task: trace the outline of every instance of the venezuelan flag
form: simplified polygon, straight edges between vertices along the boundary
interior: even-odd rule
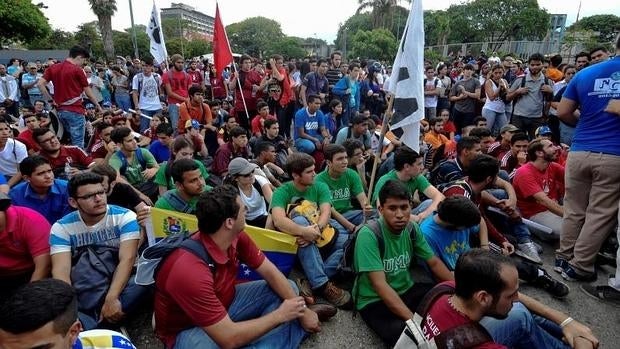
[[[136,349],[136,347],[124,336],[120,333],[108,330],[92,330],[81,332],[77,340],[71,349]]]

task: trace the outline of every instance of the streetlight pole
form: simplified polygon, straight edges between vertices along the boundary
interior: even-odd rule
[[[132,0],[128,0],[129,4],[130,18],[131,22],[132,38],[132,42],[134,50],[134,57],[139,59],[139,53],[137,43],[137,39],[135,30],[134,19],[133,13]]]

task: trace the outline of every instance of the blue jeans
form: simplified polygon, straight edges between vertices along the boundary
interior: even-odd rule
[[[560,327],[556,324],[546,319],[531,314],[523,304],[515,302],[506,319],[500,320],[489,317],[484,317],[479,323],[488,330],[495,342],[511,348],[522,349],[542,348],[549,349],[567,349],[571,347],[562,341],[562,332]]]
[[[119,94],[115,93],[114,98],[115,96],[115,101],[118,107],[122,109],[123,111],[127,112],[131,107],[131,99],[129,95],[130,94]]]
[[[139,132],[142,133],[150,127],[150,119],[140,116],[140,128]],[[141,110],[139,111],[143,114],[151,117],[156,114],[161,112],[161,108],[157,110]],[[151,135],[154,137],[157,135]]]
[[[295,140],[295,145],[296,149],[300,152],[306,153],[311,155],[311,154],[315,152],[316,148],[315,143],[307,139],[303,138],[299,138]],[[323,137],[321,136],[317,136],[314,138],[316,138],[321,142],[323,141]]]
[[[235,297],[228,310],[228,314],[232,321],[237,322],[258,318],[272,312],[280,306],[282,300],[269,286],[264,280],[259,280],[240,284],[235,287]],[[307,335],[297,319],[283,324],[275,328],[244,348],[298,348]],[[201,327],[195,327],[178,333],[174,349],[220,348],[207,334]],[[293,281],[289,282],[297,294],[298,290]]]
[[[170,120],[172,126],[175,132],[176,135],[177,133],[177,129],[180,109],[178,105],[174,103],[172,103],[168,105],[168,113]]]
[[[487,128],[490,129],[493,135],[498,135],[501,128],[508,123],[507,118],[505,112],[499,113],[492,110],[483,108],[481,114],[487,121]]]
[[[63,125],[65,132],[69,133],[71,140],[71,144],[80,148],[84,149],[85,118],[86,117],[82,114],[64,110],[59,110],[58,115]]]
[[[560,142],[562,143],[570,146],[572,143],[573,137],[575,132],[575,128],[567,125],[562,122],[561,121],[559,126],[560,132]]]
[[[364,214],[363,210],[351,210],[343,213],[342,212],[342,216],[350,222],[356,226],[358,226],[364,222]],[[367,217],[369,218],[367,219],[373,219],[377,217],[377,211],[373,209],[371,215]]]
[[[501,226],[497,227],[500,231],[504,232],[508,232],[510,235],[514,236],[518,243],[526,243],[532,241],[531,237],[531,233],[529,229],[525,223],[521,222],[517,223],[513,223],[509,222],[505,216],[494,213],[491,213],[490,216],[496,218],[501,221]],[[508,199],[508,195],[505,190],[501,189],[489,189],[488,192],[496,198],[501,200]]]
[[[337,272],[338,266],[342,258],[344,252],[343,248],[349,236],[346,230],[334,219],[330,219],[329,224],[338,231],[338,236],[330,251],[329,250],[324,261],[319,249],[316,244],[312,243],[307,246],[298,248],[297,254],[305,274],[312,288],[315,289],[323,285],[328,282],[330,277],[334,276]],[[295,216],[292,220],[300,226],[309,226],[310,222],[304,216]]]

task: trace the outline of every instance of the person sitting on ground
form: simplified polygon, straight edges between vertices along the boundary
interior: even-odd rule
[[[55,179],[51,166],[48,160],[41,156],[36,155],[34,156],[25,158],[20,164],[20,168],[24,181],[12,188],[9,193],[13,204],[19,206],[31,208],[44,216],[51,225],[74,209],[68,203],[67,183],[65,180]]]
[[[273,193],[269,181],[263,176],[256,174],[259,170],[258,166],[242,158],[235,158],[229,163],[228,170],[227,183],[232,185],[239,190],[240,197],[247,209],[246,216],[246,223],[249,225],[263,228],[272,226],[271,220],[268,216],[268,208],[271,203]]]
[[[287,161],[288,155],[292,153],[292,150],[290,149],[286,140],[283,136],[279,134],[279,124],[276,120],[272,120],[266,119],[264,125],[265,132],[260,139],[261,142],[267,142],[271,143],[275,147],[276,153],[276,159],[275,164],[281,168],[285,166]]]
[[[512,181],[517,170],[519,168],[526,163],[527,159],[527,149],[529,142],[528,136],[524,133],[515,133],[511,138],[511,150],[505,153],[503,157],[499,159],[500,163],[501,169],[507,172],[510,179]]]
[[[396,179],[402,182],[407,188],[412,196],[418,191],[429,199],[422,202],[414,209],[409,217],[412,221],[419,222],[433,213],[436,209],[439,203],[444,199],[444,195],[432,185],[429,182],[422,174],[423,166],[422,162],[423,158],[417,152],[406,146],[401,146],[395,150],[394,159],[394,169],[379,178],[373,193],[371,203],[378,206],[378,194],[385,183],[390,180]]]
[[[422,329],[428,340],[433,339],[455,327],[475,323],[482,325],[483,334],[488,339],[478,344],[477,348],[501,349],[512,348],[562,348],[593,349],[598,347],[598,341],[589,328],[563,313],[547,306],[519,292],[519,286],[517,269],[510,258],[481,249],[473,249],[462,254],[457,261],[454,274],[455,282],[449,281],[438,286],[454,288],[454,292],[439,296],[429,306],[427,314],[423,314]]]
[[[343,146],[335,144],[330,144],[325,147],[324,151],[327,164],[327,168],[316,176],[316,181],[321,182],[326,184],[330,191],[332,202],[331,214],[333,218],[339,222],[344,228],[351,233],[365,221],[365,217],[368,217],[374,213],[372,208],[364,191],[360,177],[355,171],[347,167],[348,163],[348,159],[346,150]],[[357,206],[363,208],[362,210],[354,209],[352,201],[357,199]]]
[[[368,122],[369,118],[367,118],[361,115],[356,115],[351,118],[351,126],[348,126],[341,128],[337,135],[336,139],[334,143],[339,145],[343,144],[345,140],[351,139],[355,139],[360,141],[364,146],[364,151],[369,152],[372,146],[371,141],[371,136],[368,130]]]
[[[259,169],[274,187],[275,188],[281,186],[285,178],[289,178],[285,176],[285,171],[277,165],[275,163],[277,156],[275,148],[272,143],[269,142],[259,141],[255,146],[253,163],[257,165]]]
[[[107,196],[107,203],[110,205],[114,205],[129,209],[138,214],[147,208],[148,211],[147,204],[152,205],[150,199],[129,184],[117,181],[118,175],[116,170],[108,164],[99,164],[90,168],[90,172],[100,175],[103,179],[102,183]]]
[[[205,143],[204,138],[201,133],[202,126],[195,120],[187,120],[185,124],[185,133],[179,135],[177,138],[185,138],[193,144],[194,153],[194,157],[199,160],[204,161],[208,159],[209,153]]]
[[[501,159],[505,154],[511,150],[511,139],[514,134],[520,131],[517,127],[511,124],[507,124],[500,129],[500,140],[492,144],[489,148],[487,154],[488,154],[496,158]]]
[[[310,95],[307,99],[307,107],[301,109],[295,114],[294,129],[295,146],[298,151],[311,155],[316,151],[322,151],[324,144],[329,144],[331,137],[325,126],[325,115],[320,111],[321,99],[318,95]]]
[[[114,128],[111,124],[107,123],[101,123],[96,126],[96,139],[93,144],[91,150],[90,154],[96,164],[107,164],[110,158],[117,150],[116,143],[111,140],[110,136]]]
[[[186,132],[186,127],[187,121],[194,120],[199,124],[212,131],[216,130],[215,126],[212,125],[213,117],[211,113],[211,109],[208,104],[204,102],[204,89],[200,86],[194,85],[189,88],[189,103],[186,101],[180,104],[179,111],[180,114],[177,126],[179,135]],[[204,130],[201,135],[204,137]]]
[[[140,231],[135,212],[127,209],[107,204],[107,198],[102,176],[94,173],[84,172],[72,177],[68,184],[69,204],[77,210],[62,218],[52,225],[50,236],[50,251],[52,262],[52,277],[71,284],[76,288],[79,300],[78,305],[80,321],[86,330],[119,322],[136,309],[149,292],[147,288],[137,285],[131,275],[137,254]],[[97,258],[105,272],[88,262],[91,258]]]
[[[336,221],[331,216],[331,200],[329,188],[324,183],[315,181],[315,161],[311,156],[305,153],[297,152],[290,155],[287,164],[286,169],[293,180],[284,184],[275,190],[270,207],[271,214],[275,227],[283,232],[296,237],[298,246],[297,253],[304,273],[314,294],[321,295],[330,303],[339,307],[351,307],[351,297],[349,292],[338,287],[333,283],[332,278],[336,275],[339,262],[343,254],[343,247],[349,236],[348,232]],[[290,208],[291,205],[298,205],[300,200],[308,206],[315,208],[319,218],[314,222],[307,217]],[[304,296],[312,296],[304,291]],[[332,237],[326,234],[333,232]],[[321,251],[318,244],[323,246]]]
[[[209,186],[206,186],[204,177],[202,175],[199,167],[193,159],[185,158],[176,160],[172,163],[170,171],[175,184],[175,189],[169,190],[162,194],[155,204],[155,207],[168,210],[190,214],[194,214],[196,210],[196,205],[198,198],[204,191],[213,189]]]
[[[457,156],[455,159],[451,159],[440,162],[438,166],[431,171],[430,182],[434,185],[439,187],[456,180],[463,178],[466,174],[466,170],[469,166],[472,160],[481,154],[481,150],[480,139],[469,136],[463,136],[457,142]]]
[[[424,141],[432,147],[432,149],[437,150],[442,144],[445,148],[451,141],[443,134],[443,128],[444,122],[442,118],[437,117],[433,117],[429,119],[429,124],[430,130],[424,136]]]
[[[366,173],[366,163],[369,158],[369,156],[365,154],[363,144],[359,140],[353,139],[347,139],[342,145],[345,149],[347,153],[348,163],[348,168],[351,169],[357,173],[362,183],[365,192],[368,188],[368,183],[369,179]]]
[[[432,288],[431,284],[413,281],[409,269],[416,259],[423,260],[434,276],[440,281],[453,280],[452,275],[440,259],[436,257],[423,236],[419,231],[417,223],[411,222],[411,193],[400,180],[388,180],[382,187],[378,196],[380,217],[377,223],[381,231],[375,232],[366,224],[358,233],[354,249],[354,267],[357,273],[354,290],[356,308],[364,321],[386,344],[393,346],[405,327],[405,322],[411,318],[423,296]],[[383,241],[383,251],[379,248],[377,234],[381,234]],[[416,233],[410,233],[413,228]]]
[[[29,113],[24,113],[22,117],[25,125],[26,129],[20,132],[19,137],[18,135],[17,140],[23,143],[27,147],[29,156],[31,156],[36,154],[41,150],[37,143],[34,139],[33,134],[33,130],[40,127],[38,118],[36,114],[28,112]]]
[[[564,167],[556,163],[558,156],[558,148],[549,139],[533,140],[527,148],[528,162],[517,170],[513,180],[514,189],[517,195],[517,206],[524,217],[552,229],[551,234],[532,230],[538,237],[544,240],[558,240],[561,234],[564,211],[563,207],[560,203],[564,196]]]
[[[174,180],[171,175],[171,167],[174,161],[181,159],[193,159],[199,168],[202,176],[205,180],[205,181],[209,179],[209,174],[202,162],[194,159],[193,145],[185,138],[179,137],[173,140],[171,151],[171,156],[169,160],[161,164],[154,178],[154,183],[158,185],[158,189],[159,195],[163,195],[165,192],[176,188]]]
[[[198,219],[199,232],[190,237],[200,243],[215,264],[213,270],[199,257],[181,248],[174,251],[163,261],[156,276],[155,311],[155,332],[168,348],[194,348],[239,347],[243,346],[297,348],[308,334],[320,331],[320,324],[316,313],[309,308],[314,308],[325,319],[335,314],[334,309],[328,309],[324,306],[306,306],[302,297],[298,297],[296,287],[264,255],[244,231],[246,209],[236,189],[230,186],[221,186],[202,195],[198,201],[196,215]],[[244,263],[258,272],[264,279],[240,284],[234,283],[240,262]]]
[[[75,291],[68,283],[54,279],[45,279],[32,282],[17,291],[0,306],[0,341],[5,349],[38,348],[72,349],[81,348],[103,348],[102,343],[106,343],[104,348],[111,349],[135,349],[134,345],[125,336],[120,333],[109,330],[82,331],[83,327],[78,318],[78,299]]]
[[[248,139],[246,130],[239,126],[235,126],[230,132],[231,141],[220,146],[217,151],[214,160],[212,171],[214,174],[223,178],[227,175],[229,162],[234,158],[239,157],[249,159]]]
[[[38,128],[33,131],[33,136],[41,149],[39,154],[44,157],[49,161],[56,178],[63,179],[68,179],[86,169],[95,165],[93,159],[89,156],[78,146],[71,146],[61,145],[60,141],[55,133],[51,129],[43,128]],[[67,170],[67,164],[69,165],[70,171]]]
[[[152,142],[156,140],[157,139],[156,135],[157,135],[156,131],[158,126],[162,124],[169,124],[169,123],[166,117],[161,114],[154,114],[149,122],[149,127],[145,130],[142,133],[143,136],[148,137],[151,141]]]
[[[231,114],[225,114],[223,118],[223,122],[217,132],[217,143],[219,147],[220,146],[227,143],[231,141],[230,133],[233,128],[239,126],[235,115]],[[217,150],[217,146],[214,152]]]
[[[0,300],[4,300],[14,291],[26,283],[49,277],[51,264],[49,250],[49,238],[50,224],[45,217],[33,209],[12,205],[10,197],[4,193],[0,193],[0,240],[0,278]],[[10,316],[11,314],[2,313]]]
[[[148,149],[152,154],[159,165],[170,158],[170,149],[172,144],[174,140],[174,131],[171,124],[166,123],[161,123],[155,131],[156,139],[150,144]]]
[[[268,119],[277,120],[275,116],[270,114],[269,106],[263,101],[259,101],[257,104],[257,110],[258,114],[252,119],[251,124],[251,128],[252,138],[256,139],[261,137],[264,132],[264,122]]]

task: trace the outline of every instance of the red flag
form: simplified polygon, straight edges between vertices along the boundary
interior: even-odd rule
[[[216,2],[216,10],[214,27],[213,44],[213,48],[214,64],[217,74],[221,74],[225,67],[229,64],[233,62],[233,56],[230,47],[225,29],[220,16],[218,4]]]

